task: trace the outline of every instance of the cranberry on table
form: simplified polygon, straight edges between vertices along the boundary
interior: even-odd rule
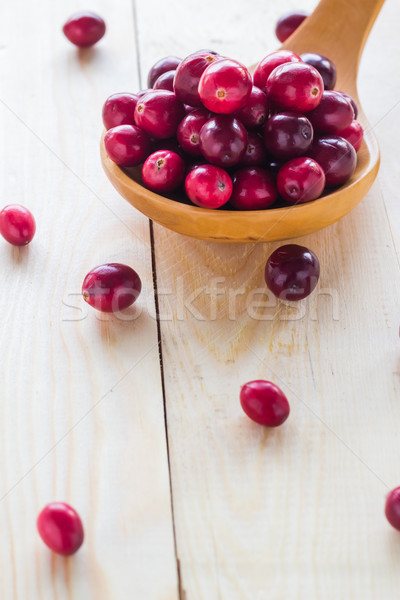
[[[260,61],[257,66],[254,73],[254,85],[256,86],[265,92],[266,85],[268,78],[274,69],[282,64],[300,62],[302,61],[299,56],[293,52],[288,50],[281,50],[269,54]]]
[[[312,144],[313,138],[313,128],[309,120],[306,116],[293,112],[283,112],[273,115],[268,119],[264,128],[264,141],[267,152],[279,159],[288,159],[303,155],[308,151]]]
[[[0,233],[6,241],[15,246],[24,246],[31,242],[34,236],[36,229],[36,225],[35,220],[31,212],[24,206],[17,204],[9,204],[0,211]]]
[[[350,178],[356,169],[357,161],[356,151],[350,142],[339,136],[324,136],[315,139],[312,147],[308,153],[309,157],[313,158],[323,169],[325,173],[327,187],[335,187],[343,184]]]
[[[252,88],[252,78],[247,68],[239,62],[226,58],[214,62],[207,67],[202,74],[199,81],[198,90],[199,95],[202,102],[206,108],[213,112],[221,114],[231,114],[244,107],[248,101]]]
[[[139,99],[135,109],[135,121],[137,125],[151,136],[158,139],[167,139],[176,134],[177,128],[180,122],[185,115],[185,111],[182,104],[177,98],[174,93],[167,90],[154,90],[149,92]]]
[[[266,164],[267,160],[267,155],[262,137],[261,135],[254,131],[249,131],[247,144],[245,152],[241,159],[240,164],[246,166],[262,166]]]
[[[264,210],[273,204],[277,197],[277,191],[275,182],[273,177],[266,169],[258,168],[244,168],[236,172],[233,179],[233,189],[230,201],[231,206],[238,210]]]
[[[199,138],[201,127],[210,119],[210,114],[207,110],[199,108],[200,109],[195,109],[186,115],[180,123],[177,130],[177,138],[180,145],[184,151],[192,155],[201,156],[200,143]]]
[[[147,187],[153,191],[160,192],[169,192],[178,188],[183,181],[185,174],[185,164],[182,158],[176,153],[169,150],[159,150],[150,155],[143,164],[142,171],[142,175],[143,181]]]
[[[76,13],[70,17],[63,27],[63,31],[68,40],[79,47],[84,48],[92,46],[98,42],[104,35],[106,30],[106,26],[104,20],[98,15],[92,12],[86,11]]]
[[[237,165],[243,157],[246,151],[248,136],[245,128],[239,120],[230,115],[216,115],[205,123],[201,129],[200,134],[200,147],[202,154],[208,162],[223,167],[229,167]]]
[[[138,127],[134,125],[121,125],[112,128],[107,131],[104,138],[104,143],[107,154],[112,161],[121,166],[128,167],[136,166],[143,162],[150,152],[150,141],[148,135]]]
[[[297,12],[291,12],[284,15],[279,19],[276,25],[275,29],[275,33],[279,41],[282,43],[289,37],[294,33],[294,32],[310,14],[302,11]]]
[[[153,89],[165,89],[173,92],[173,83],[175,74],[175,70],[170,70],[160,75],[157,79],[154,84]]]
[[[400,531],[400,486],[390,491],[390,492],[387,496],[385,506],[385,514],[388,521],[394,528]]]
[[[243,410],[250,419],[259,424],[270,427],[276,427],[282,425],[287,419],[290,413],[290,405],[285,395],[280,388],[271,382],[263,380],[255,380],[247,383],[242,386],[240,394],[240,402]]]
[[[317,107],[321,100],[324,89],[323,81],[318,71],[313,67],[301,62],[294,62],[278,66],[267,79],[266,90],[268,100],[279,109],[290,110],[303,113],[308,112]]]
[[[134,111],[139,98],[137,94],[125,93],[116,93],[107,98],[103,106],[102,112],[103,124],[107,130],[114,127],[127,124],[134,125]]]
[[[148,88],[153,88],[155,81],[164,73],[172,70],[176,70],[181,61],[181,59],[175,56],[167,56],[157,61],[151,68],[149,72],[147,82]]]
[[[356,103],[352,97],[346,93],[342,92],[337,92],[343,95],[351,104],[353,108],[354,114],[354,118],[357,119],[358,115],[358,107]]]
[[[247,128],[256,128],[262,125],[266,119],[268,114],[268,106],[266,94],[261,90],[255,86],[253,86],[249,97],[244,107],[237,111],[235,115]]]
[[[325,174],[321,166],[315,160],[305,157],[301,157],[293,159],[282,166],[277,177],[277,185],[280,196],[287,201],[294,204],[303,203],[315,200],[321,196],[325,186]]]
[[[300,56],[302,61],[316,68],[320,74],[323,80],[325,90],[333,90],[335,86],[337,73],[336,72],[336,68],[334,64],[331,60],[324,56],[316,53],[305,53]]]
[[[87,274],[83,282],[82,289],[82,294],[85,301],[94,308],[102,312],[116,312],[125,309],[134,303],[137,299],[141,291],[141,281],[139,275],[130,267],[126,265],[118,263],[108,263],[94,268]]]
[[[265,280],[268,287],[279,299],[291,301],[296,301],[304,299],[313,291],[317,284],[320,272],[320,265],[317,257],[312,251],[305,247],[294,244],[289,244],[281,247],[274,251],[268,259],[265,268]]]
[[[202,102],[199,95],[198,89],[201,76],[207,67],[219,59],[216,55],[205,52],[197,52],[188,56],[181,62],[176,71],[174,82],[174,91],[178,99],[184,103],[195,107],[202,106]]]
[[[354,118],[354,111],[349,101],[341,94],[335,91],[325,91],[318,106],[312,111],[307,114],[308,117],[317,133],[328,134],[337,134],[350,125]]]
[[[208,164],[195,167],[187,174],[185,182],[185,190],[187,195],[191,202],[202,208],[215,209],[225,205],[230,199],[232,192],[232,181],[228,173],[223,168]]]
[[[338,133],[340,137],[342,137],[352,144],[357,153],[360,148],[362,143],[363,137],[363,129],[361,125],[357,120],[353,120],[351,124],[345,129]]]
[[[37,528],[40,536],[45,544],[53,551],[58,554],[67,556],[75,553],[82,545],[84,538],[84,532],[82,523],[78,514],[74,508],[67,504],[62,502],[54,502],[45,506],[37,518]]]

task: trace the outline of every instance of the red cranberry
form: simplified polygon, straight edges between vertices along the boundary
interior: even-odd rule
[[[307,154],[312,158],[323,168],[326,178],[326,187],[332,187],[342,185],[351,177],[355,170],[357,162],[357,155],[352,144],[343,138],[338,136],[328,136],[315,139],[312,148]]]
[[[299,56],[293,52],[288,50],[281,50],[272,53],[263,58],[256,67],[254,74],[254,85],[261,89],[262,91],[266,92],[266,84],[269,76],[275,68],[283,64],[302,62]]]
[[[400,531],[400,486],[390,491],[390,492],[387,496],[385,506],[385,514],[388,521],[394,528]]]
[[[204,109],[196,109],[185,116],[178,127],[177,134],[178,142],[185,152],[197,156],[201,156],[201,152],[199,142],[199,136],[201,128],[210,118],[210,113]]]
[[[336,68],[334,64],[331,60],[324,56],[316,53],[305,53],[301,55],[302,61],[312,66],[317,69],[323,79],[324,85],[324,90],[333,90],[335,86],[336,80]]]
[[[357,153],[360,148],[362,143],[363,137],[363,129],[361,125],[357,120],[353,120],[349,126],[338,134],[352,144]]]
[[[326,91],[323,94],[319,105],[307,115],[317,133],[330,134],[337,134],[350,125],[354,117],[354,112],[350,103],[342,94],[334,91]]]
[[[227,172],[223,169],[209,164],[205,164],[192,169],[186,177],[185,184],[186,193],[191,202],[202,208],[216,209],[222,206],[228,202],[232,193],[232,181]]]
[[[286,397],[280,388],[271,382],[263,380],[255,380],[247,383],[242,386],[240,394],[240,402],[243,410],[248,417],[256,423],[270,427],[276,427],[282,425],[288,417],[290,412],[290,406]]]
[[[128,167],[136,166],[143,162],[148,155],[150,148],[150,141],[148,135],[138,127],[134,125],[122,125],[112,128],[107,131],[104,138],[104,143],[107,154],[112,161],[121,166]]]
[[[165,89],[170,91],[173,92],[173,83],[175,74],[175,70],[170,70],[160,75],[157,79],[154,84],[153,89]]]
[[[320,101],[324,90],[323,83],[321,76],[315,68],[309,65],[302,63],[288,63],[278,67],[270,74],[266,85],[267,99],[277,107],[298,112],[308,112],[317,107]]]
[[[174,82],[174,91],[178,99],[182,102],[191,106],[197,107],[202,105],[198,90],[199,82],[202,74],[209,65],[220,58],[206,52],[199,52],[187,56],[180,64],[176,71]]]
[[[275,157],[281,159],[287,159],[299,156],[304,155],[311,146],[313,139],[313,128],[307,117],[293,112],[283,112],[274,115],[268,119],[264,128],[264,141],[267,151]]]
[[[262,137],[258,133],[254,131],[250,131],[248,134],[248,139],[245,153],[242,158],[240,162],[241,165],[250,166],[262,166],[266,164],[267,160],[267,156],[265,148]]]
[[[296,301],[306,298],[315,288],[319,279],[320,267],[317,256],[310,250],[302,246],[294,244],[289,244],[281,247],[274,251],[270,256],[267,261],[265,269],[265,280],[268,287],[277,297],[283,300]]]
[[[63,27],[63,31],[68,40],[79,47],[84,48],[92,46],[98,42],[104,35],[106,30],[106,26],[104,20],[95,13],[87,11],[82,11],[76,13],[70,17]]]
[[[110,96],[103,105],[102,116],[104,125],[107,130],[116,126],[128,124],[133,125],[134,123],[134,111],[139,97],[135,94],[127,93],[118,93]]]
[[[104,312],[116,312],[126,308],[135,302],[141,291],[141,281],[138,274],[130,267],[126,265],[117,263],[109,263],[97,267],[91,270],[86,276],[83,282],[82,289],[82,294],[84,299],[89,305],[98,310]]]
[[[234,60],[226,58],[214,62],[207,67],[201,76],[199,83],[198,90],[200,98],[204,105],[212,112],[226,114],[231,114],[244,107],[248,101],[252,88],[252,78],[247,68],[240,63]]]
[[[342,92],[338,92],[341,94],[350,102],[353,108],[354,114],[354,118],[357,119],[358,115],[358,107],[356,103],[352,97],[346,93]]]
[[[183,181],[185,174],[185,164],[183,160],[177,153],[167,150],[160,150],[150,155],[143,164],[142,171],[142,175],[143,181],[148,188],[157,192],[169,192],[178,188]]]
[[[176,134],[177,127],[185,114],[184,108],[173,92],[166,90],[152,90],[138,100],[135,110],[135,120],[136,124],[151,136],[158,139],[166,139],[171,137]]]
[[[68,504],[61,502],[54,502],[45,506],[37,518],[37,528],[40,536],[45,544],[53,551],[59,554],[67,556],[75,553],[82,545],[84,538],[84,532],[81,520],[77,512]]]
[[[292,160],[283,165],[278,174],[277,181],[278,190],[281,197],[287,201],[294,204],[308,202],[317,199],[323,192],[325,185],[325,175],[321,166],[312,159],[305,157],[300,157]]]
[[[246,151],[248,138],[246,130],[242,124],[237,119],[230,115],[217,115],[205,123],[200,132],[200,148],[203,155],[207,161],[218,166],[225,167],[229,167],[234,166],[240,162]]]
[[[255,128],[261,126],[264,122],[267,116],[268,112],[267,98],[265,93],[255,86],[253,86],[249,97],[244,107],[236,112],[235,116],[248,128]]]
[[[245,168],[236,172],[233,179],[233,190],[230,202],[231,206],[238,210],[264,210],[273,204],[277,197],[277,191],[275,182],[273,177],[267,170],[260,168]]]
[[[289,37],[294,33],[294,32],[302,23],[309,15],[305,12],[300,11],[298,12],[291,12],[282,16],[278,21],[275,28],[275,33],[279,41],[282,43]]]
[[[10,204],[3,208],[0,213],[0,232],[6,241],[15,246],[24,246],[31,242],[34,236],[36,229],[35,219],[30,211],[24,206],[17,204]]]
[[[181,59],[175,56],[168,56],[157,61],[151,68],[149,72],[147,82],[148,88],[153,88],[154,84],[159,77],[164,73],[171,70],[175,70],[181,62]]]

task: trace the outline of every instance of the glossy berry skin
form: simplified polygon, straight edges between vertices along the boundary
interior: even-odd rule
[[[303,113],[310,111],[317,107],[320,102],[324,90],[323,83],[321,76],[315,68],[309,65],[302,63],[288,63],[278,67],[272,72],[267,81],[266,88],[267,98],[273,105],[282,110],[292,110],[296,112]]]
[[[338,134],[341,138],[342,137],[352,144],[357,153],[360,148],[362,143],[363,137],[363,129],[361,125],[357,120],[353,120],[351,124],[345,129]]]
[[[270,427],[276,427],[282,425],[286,420],[290,413],[290,405],[285,395],[280,388],[271,382],[263,380],[255,380],[247,383],[242,386],[240,394],[240,402],[243,410],[250,419],[259,424]]]
[[[151,68],[148,74],[147,84],[148,88],[153,88],[154,84],[159,77],[164,73],[172,70],[176,70],[181,61],[181,59],[175,56],[167,56],[157,61]]]
[[[94,268],[87,274],[83,282],[82,289],[82,294],[85,301],[94,308],[102,312],[116,312],[125,309],[135,302],[141,291],[141,281],[138,274],[130,267],[126,265],[118,263],[109,263]]]
[[[201,156],[200,143],[199,138],[201,127],[210,119],[210,114],[207,110],[198,108],[192,111],[186,115],[180,123],[177,130],[177,138],[180,145],[185,152],[194,156]]]
[[[92,46],[98,42],[104,35],[106,30],[106,26],[104,20],[98,15],[92,12],[87,11],[84,11],[73,14],[68,20],[63,27],[63,32],[69,41],[78,47],[85,48]]]
[[[320,104],[312,111],[307,114],[307,116],[311,122],[316,133],[323,134],[337,134],[350,125],[354,118],[354,112],[350,103],[343,95],[338,92],[332,91],[327,91],[323,93]]]
[[[287,201],[294,204],[309,202],[320,197],[325,187],[325,175],[321,166],[312,159],[305,157],[300,157],[292,160],[284,164],[278,172],[277,181],[277,185],[280,196]]]
[[[351,143],[339,136],[324,136],[314,140],[313,145],[308,155],[316,161],[323,169],[325,173],[327,187],[335,187],[343,184],[351,177],[355,170],[357,163],[357,155]]]
[[[214,62],[208,66],[202,74],[199,81],[198,92],[201,100],[205,107],[214,113],[223,114],[231,114],[244,107],[249,99],[252,88],[252,78],[247,68],[239,62],[226,58]]]
[[[144,184],[153,191],[158,192],[169,192],[178,188],[183,181],[185,174],[185,164],[182,158],[176,153],[169,150],[159,150],[150,155],[143,164],[142,171],[142,176]]]
[[[400,531],[400,486],[390,491],[386,498],[385,509],[385,514],[388,521],[396,530]]]
[[[253,86],[249,97],[244,107],[236,112],[235,116],[239,119],[246,128],[256,128],[262,125],[266,120],[268,113],[268,106],[266,94],[261,90],[255,86]]]
[[[334,64],[331,60],[324,56],[316,53],[305,53],[300,56],[302,61],[312,66],[317,69],[323,79],[324,85],[324,90],[333,90],[335,86],[337,73],[336,72],[336,68]]]
[[[343,95],[351,104],[353,108],[354,114],[354,118],[357,119],[358,115],[358,107],[356,103],[352,97],[346,93],[344,92],[337,92]]]
[[[176,70],[174,81],[174,91],[178,99],[184,103],[195,107],[202,106],[202,102],[198,91],[199,83],[201,76],[207,67],[219,59],[216,55],[205,52],[197,52],[186,57],[180,64]]]
[[[134,113],[137,102],[139,98],[136,94],[126,93],[116,93],[107,98],[103,106],[102,115],[104,126],[107,130],[114,127],[127,124],[134,125]]]
[[[165,89],[170,91],[173,92],[173,83],[175,74],[175,70],[170,70],[160,75],[157,79],[154,84],[153,89]]]
[[[112,128],[107,131],[104,138],[104,143],[107,154],[112,161],[121,166],[128,167],[136,166],[143,162],[150,152],[150,141],[148,135],[138,127],[134,125],[121,125]]]
[[[269,76],[275,68],[283,64],[301,62],[300,56],[291,51],[285,50],[281,50],[269,54],[260,61],[257,66],[254,73],[254,85],[261,89],[262,91],[266,92],[266,84]]]
[[[313,128],[308,118],[297,113],[291,112],[276,113],[268,119],[264,128],[264,142],[268,153],[279,159],[288,159],[303,155],[308,151],[312,144],[313,138]]]
[[[279,299],[291,301],[296,301],[304,299],[313,291],[317,284],[320,272],[320,265],[317,257],[312,251],[305,247],[294,244],[289,244],[281,247],[274,251],[270,256],[267,261],[265,269],[265,280],[268,287]]]
[[[236,172],[233,179],[233,190],[229,205],[238,210],[264,210],[273,204],[277,197],[277,191],[275,182],[273,177],[266,169],[258,168],[244,168]]]
[[[84,532],[81,520],[77,512],[68,504],[61,502],[54,502],[45,506],[40,513],[37,519],[37,528],[40,536],[45,544],[55,553],[66,556],[74,554],[82,545],[84,538]]]
[[[185,115],[185,111],[182,104],[177,98],[174,93],[167,90],[154,90],[149,92],[139,99],[135,109],[135,123],[152,137],[159,139],[167,139],[176,134],[177,128],[180,122]]]
[[[261,166],[266,165],[267,161],[267,155],[262,137],[258,133],[254,131],[248,131],[248,139],[245,152],[241,159],[240,164],[244,166]]]
[[[305,12],[300,11],[298,12],[291,12],[284,15],[279,19],[276,25],[275,29],[275,33],[279,41],[282,43],[296,30],[309,15]]]
[[[200,132],[200,147],[202,154],[206,160],[212,164],[226,168],[237,165],[245,154],[248,138],[246,130],[242,124],[237,119],[230,115],[216,115],[204,124]]]
[[[190,170],[186,177],[185,184],[185,190],[188,197],[194,204],[202,208],[215,209],[219,208],[228,202],[232,193],[232,181],[227,172],[223,169],[213,165],[205,164],[196,167]]]
[[[24,206],[17,204],[11,204],[4,207],[0,212],[0,233],[6,241],[15,246],[24,246],[30,243],[34,236],[36,229],[36,225],[35,220],[31,212]]]

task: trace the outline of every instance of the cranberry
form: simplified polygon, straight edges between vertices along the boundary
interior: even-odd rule
[[[336,80],[336,68],[334,64],[331,60],[324,56],[316,53],[305,53],[301,55],[302,61],[312,66],[317,69],[323,79],[324,85],[324,90],[333,90],[335,86]]]
[[[185,164],[182,158],[176,153],[169,150],[160,150],[150,155],[143,164],[142,171],[142,175],[143,181],[148,188],[157,192],[169,192],[178,188],[183,181],[185,174]]]
[[[233,189],[230,203],[233,208],[240,210],[264,210],[273,204],[277,197],[277,191],[275,182],[273,177],[267,170],[260,168],[245,168],[236,172],[233,179]]]
[[[271,382],[263,380],[255,380],[247,383],[242,386],[240,394],[240,401],[242,408],[248,417],[256,423],[270,427],[276,427],[282,425],[288,417],[290,412],[290,406],[286,397],[280,388]]]
[[[175,56],[168,56],[157,61],[151,68],[149,72],[147,82],[148,88],[153,88],[154,84],[159,77],[164,73],[171,70],[175,70],[181,62],[181,59]]]
[[[320,272],[320,266],[317,256],[310,250],[305,247],[294,244],[289,244],[276,249],[270,256],[267,261],[265,269],[265,280],[268,287],[277,297],[284,300],[295,301],[303,299],[313,291],[317,284]]]
[[[387,496],[385,506],[385,514],[387,519],[392,526],[400,532],[400,486],[390,491],[390,492]]]
[[[114,312],[122,310],[134,303],[138,297],[141,291],[141,281],[138,274],[130,267],[126,265],[117,263],[109,263],[94,268],[87,274],[83,282],[82,289],[82,294],[84,299],[89,305],[98,310],[104,312]]]
[[[199,142],[199,136],[201,128],[210,118],[210,114],[207,110],[198,108],[194,110],[186,115],[178,126],[177,134],[178,142],[185,152],[197,156],[201,156],[201,152]]]
[[[203,155],[207,161],[218,166],[225,167],[229,167],[234,166],[240,162],[246,151],[248,138],[246,130],[242,124],[237,119],[230,115],[217,115],[205,123],[200,132],[200,148]]]
[[[138,95],[129,93],[116,93],[109,97],[104,104],[102,112],[102,116],[104,125],[107,130],[116,126],[128,124],[133,125],[134,123],[134,112],[138,99]]]
[[[182,102],[191,106],[201,106],[202,102],[199,95],[198,88],[200,79],[202,74],[209,65],[220,58],[207,52],[196,52],[186,57],[177,68],[174,81],[174,91],[178,99]]]
[[[350,102],[339,93],[334,91],[326,91],[323,94],[319,105],[307,115],[311,122],[316,132],[327,134],[337,134],[350,125],[354,117],[354,112]]]
[[[268,112],[267,98],[265,93],[255,86],[253,86],[249,97],[244,107],[236,112],[235,116],[248,128],[256,128],[263,124],[267,116]]]
[[[360,148],[362,143],[363,137],[363,129],[361,125],[357,120],[353,120],[348,127],[339,133],[340,137],[342,137],[352,144],[357,153]]]
[[[341,185],[347,181],[355,171],[357,160],[356,152],[352,144],[343,138],[338,136],[328,136],[315,139],[312,148],[307,154],[312,158],[322,167],[325,173],[327,187],[333,187]]]
[[[278,21],[275,28],[275,33],[279,41],[282,43],[294,32],[309,15],[305,12],[300,11],[298,12],[291,12],[282,16]]]
[[[321,166],[312,159],[305,157],[300,157],[292,160],[283,165],[278,174],[277,181],[278,190],[281,197],[293,204],[309,202],[321,196],[325,186],[325,175]]]
[[[307,117],[293,112],[284,112],[275,114],[267,120],[264,130],[264,141],[267,151],[275,157],[281,159],[287,159],[299,156],[304,155],[311,146],[313,139],[313,128]]]
[[[358,107],[356,103],[352,97],[346,93],[342,92],[338,92],[341,94],[350,102],[353,108],[354,114],[354,118],[357,119],[358,115]]]
[[[98,42],[104,35],[106,30],[106,26],[104,20],[95,13],[87,11],[82,11],[76,13],[70,17],[63,27],[63,31],[68,40],[79,47],[84,48],[92,46]]]
[[[288,50],[281,50],[269,54],[260,61],[255,70],[254,75],[254,85],[261,89],[262,91],[266,92],[266,84],[269,76],[275,68],[283,64],[302,62],[299,56],[293,52]]]
[[[24,206],[17,204],[10,204],[3,208],[0,213],[0,234],[11,244],[17,246],[25,246],[33,239],[36,229],[35,219],[30,211]]]
[[[170,91],[173,92],[173,83],[175,74],[175,70],[170,70],[160,75],[155,82],[153,88],[156,89],[165,89]]]
[[[165,139],[172,137],[176,132],[179,123],[185,114],[184,108],[173,92],[166,90],[152,90],[138,100],[135,110],[135,120],[136,124],[154,138]]]
[[[39,534],[43,541],[52,551],[65,556],[74,554],[79,549],[83,542],[84,538],[84,532],[81,520],[77,512],[68,504],[61,502],[52,502],[44,507],[37,519],[37,527]]]
[[[231,114],[244,107],[248,101],[252,88],[252,78],[247,68],[240,63],[234,60],[226,58],[214,62],[207,67],[201,76],[199,83],[198,90],[200,98],[204,105],[212,112],[226,114]]]
[[[245,153],[242,158],[240,162],[241,165],[250,166],[261,166],[266,164],[267,160],[267,156],[265,148],[262,137],[258,133],[254,131],[250,131],[248,134],[248,139]]]
[[[307,112],[312,110],[317,107],[320,101],[324,90],[323,83],[321,76],[315,68],[304,63],[297,63],[293,62],[279,66],[272,72],[268,79],[266,86],[267,98],[277,107],[283,109],[293,110],[297,112]]]
[[[143,162],[148,155],[150,148],[150,141],[148,135],[138,127],[134,125],[122,125],[112,128],[107,131],[104,138],[104,143],[107,154],[112,161],[121,166],[128,167],[136,166]]]
[[[188,198],[199,207],[213,209],[219,208],[228,202],[232,193],[232,180],[224,169],[208,164],[195,167],[187,174],[185,182],[185,188]]]

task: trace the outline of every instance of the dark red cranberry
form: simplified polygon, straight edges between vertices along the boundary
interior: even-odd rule
[[[58,554],[67,556],[75,553],[82,545],[84,538],[84,532],[81,520],[77,512],[68,504],[61,502],[52,502],[44,507],[37,519],[37,528],[40,536],[45,544],[53,551]]]
[[[199,82],[202,74],[210,64],[219,59],[217,56],[204,52],[192,54],[185,58],[180,64],[176,71],[174,82],[174,91],[178,99],[182,102],[191,106],[197,107],[202,105],[198,90]]]
[[[238,210],[264,210],[273,204],[277,197],[277,191],[275,182],[273,177],[266,169],[258,168],[244,168],[236,172],[233,179],[233,190],[230,202],[231,206]]]
[[[356,103],[352,97],[346,93],[342,92],[338,92],[340,93],[348,100],[349,100],[353,108],[354,114],[354,118],[357,119],[358,115],[358,107]]]
[[[279,19],[276,25],[275,29],[275,33],[279,41],[282,43],[289,37],[294,33],[294,32],[302,23],[309,15],[308,13],[301,11],[297,12],[291,12],[284,15]]]
[[[308,151],[312,144],[313,138],[313,128],[307,117],[293,112],[285,112],[275,114],[268,119],[264,128],[264,141],[267,152],[279,159],[288,159],[303,155]]]
[[[267,261],[265,269],[265,280],[268,287],[279,299],[293,301],[304,299],[313,291],[317,284],[320,272],[320,265],[317,257],[312,251],[305,247],[293,244],[289,244],[281,247],[274,251],[270,256]]]
[[[266,92],[266,84],[269,76],[275,68],[283,64],[302,62],[299,56],[293,52],[288,50],[281,50],[269,54],[260,61],[257,66],[254,73],[254,85],[261,89],[262,91]]]
[[[327,187],[335,187],[343,184],[351,177],[355,170],[357,162],[357,157],[356,152],[352,144],[343,138],[338,136],[323,136],[315,139],[312,147],[308,154],[312,158],[322,167],[325,173]]]
[[[267,81],[266,90],[268,100],[277,107],[284,110],[291,110],[302,113],[310,111],[317,107],[320,102],[324,89],[321,76],[315,68],[302,62],[294,62],[281,65],[272,72]]]
[[[153,191],[160,192],[169,192],[178,188],[183,181],[185,174],[185,164],[183,160],[177,153],[167,150],[160,150],[150,155],[143,164],[142,171],[142,176],[144,184]]]
[[[136,124],[151,136],[158,139],[166,139],[171,137],[176,134],[177,128],[180,122],[185,115],[184,108],[173,92],[166,90],[152,90],[138,100],[135,110],[135,120]]]
[[[333,90],[335,86],[336,82],[336,68],[334,64],[331,60],[324,56],[316,53],[305,53],[301,55],[302,61],[312,66],[317,69],[323,79],[324,85],[324,90]]]
[[[231,114],[244,107],[248,101],[252,88],[252,78],[247,68],[239,62],[227,58],[223,58],[209,65],[202,74],[198,86],[198,92],[201,100],[205,107],[213,112],[221,114]]]
[[[164,73],[172,70],[176,70],[181,61],[181,59],[175,56],[168,56],[157,61],[151,68],[149,72],[147,82],[148,88],[153,88],[154,84],[159,77]]]
[[[363,137],[363,129],[361,125],[357,120],[353,120],[351,124],[345,129],[339,133],[339,136],[342,137],[352,144],[357,153],[360,148],[362,143]]]
[[[186,176],[185,185],[186,194],[191,201],[198,206],[203,208],[216,209],[226,204],[230,199],[232,192],[232,181],[227,172],[223,169],[209,164],[205,164],[192,169]]]
[[[262,125],[267,117],[268,113],[268,107],[266,94],[261,90],[255,86],[253,86],[249,97],[244,107],[236,112],[235,116],[248,128],[255,128]]]
[[[200,142],[199,138],[201,127],[210,119],[210,113],[204,109],[195,109],[184,117],[178,127],[177,134],[178,141],[183,150],[191,155],[200,156],[202,155],[200,148]]]
[[[91,270],[86,276],[83,282],[82,289],[82,294],[84,299],[89,305],[98,310],[104,312],[116,312],[125,309],[135,302],[141,291],[141,281],[139,275],[130,267],[126,265],[117,263],[109,263],[97,267]]]
[[[11,244],[17,246],[24,246],[31,242],[34,236],[36,229],[36,225],[35,220],[31,212],[24,206],[17,204],[10,204],[3,208],[0,213],[0,234]]]
[[[118,93],[110,96],[103,105],[102,116],[104,125],[107,130],[114,127],[127,124],[134,125],[134,111],[139,98],[138,95],[129,93]]]
[[[339,92],[331,91],[327,91],[323,93],[320,104],[313,110],[306,115],[311,122],[316,133],[325,134],[337,134],[350,125],[354,117],[354,112],[350,102],[346,99]]]
[[[200,132],[200,148],[203,155],[210,163],[223,167],[229,167],[237,165],[243,157],[246,151],[248,138],[246,130],[239,120],[230,115],[217,115],[205,123]]]
[[[294,204],[308,202],[319,198],[323,191],[325,186],[325,175],[322,168],[315,160],[305,157],[300,157],[292,160],[283,165],[278,174],[277,181],[278,190],[281,197],[287,201]]]
[[[104,143],[107,154],[112,161],[121,166],[128,167],[136,166],[143,162],[147,156],[150,150],[150,141],[148,135],[138,127],[134,125],[122,125],[112,128],[107,131],[104,138]]]
[[[265,148],[262,137],[258,133],[254,131],[248,131],[248,139],[245,152],[241,159],[240,164],[246,166],[262,166],[266,164],[267,160],[267,156]]]
[[[259,424],[270,427],[276,427],[282,425],[288,417],[290,412],[290,406],[286,397],[280,388],[271,382],[263,380],[255,380],[247,383],[242,386],[240,394],[240,402],[243,410],[250,419]]]
[[[165,89],[173,92],[173,83],[175,74],[175,70],[170,70],[160,75],[157,79],[154,84],[153,89]]]
[[[387,496],[385,506],[385,514],[388,521],[396,530],[400,531],[400,486],[390,491],[390,492]]]
[[[63,31],[68,40],[79,47],[84,48],[92,46],[98,42],[104,35],[106,30],[106,26],[104,20],[98,15],[89,11],[82,11],[76,13],[70,17],[63,27]]]

